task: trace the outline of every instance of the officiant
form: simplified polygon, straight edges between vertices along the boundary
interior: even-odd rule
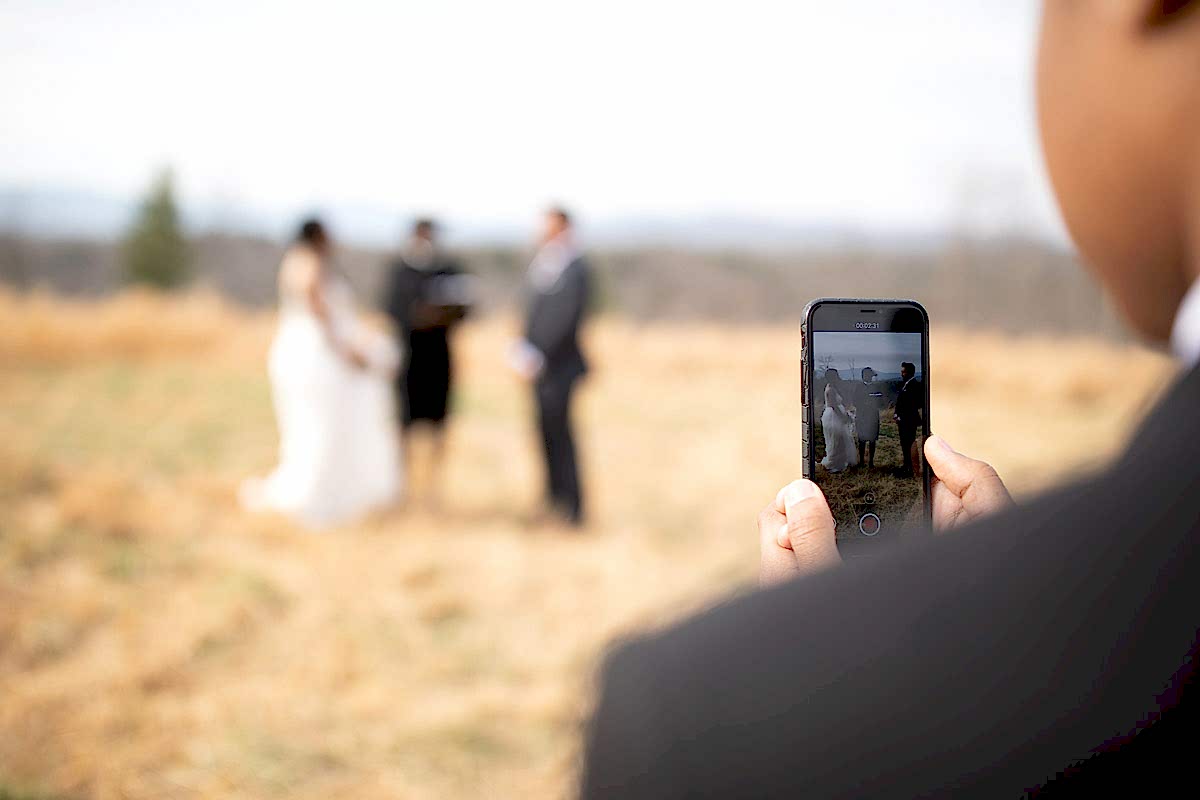
[[[885,397],[881,387],[875,384],[874,380],[877,374],[871,367],[866,367],[861,370],[861,382],[856,385],[854,394],[855,422],[859,464],[873,470],[877,444],[880,432],[880,413],[885,404]]]
[[[453,380],[452,331],[468,314],[472,302],[470,276],[452,259],[443,252],[438,241],[438,226],[431,218],[414,222],[409,240],[399,256],[389,267],[384,309],[392,321],[406,359],[396,379],[397,404],[401,419],[401,432],[406,458],[412,460],[414,439],[425,439],[429,451],[427,483],[430,497],[436,498],[440,474],[445,454],[446,424]]]

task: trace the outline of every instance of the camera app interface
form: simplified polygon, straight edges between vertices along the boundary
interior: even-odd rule
[[[922,334],[903,332],[819,332],[814,332],[812,353],[814,444],[816,460],[815,480],[822,486],[836,521],[839,545],[892,538],[905,529],[923,524],[923,485],[921,448],[926,428],[926,420]]]

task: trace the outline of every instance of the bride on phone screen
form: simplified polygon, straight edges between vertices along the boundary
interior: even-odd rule
[[[832,473],[837,473],[857,464],[858,460],[853,431],[853,421],[846,407],[846,402],[841,391],[842,385],[838,371],[833,368],[828,368],[825,373],[826,383],[824,391],[824,410],[821,417],[825,446],[825,456],[819,463]]]

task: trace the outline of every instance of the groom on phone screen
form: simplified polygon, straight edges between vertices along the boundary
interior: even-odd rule
[[[912,451],[924,414],[923,386],[915,378],[916,369],[914,363],[904,361],[901,365],[901,377],[902,383],[896,401],[894,418],[898,426],[903,462],[896,474],[900,477],[910,478],[914,476],[914,468]]]
[[[583,503],[570,412],[575,385],[588,369],[579,342],[579,331],[590,300],[589,270],[574,240],[570,215],[561,208],[552,208],[546,213],[539,249],[527,272],[528,310],[524,338],[513,347],[510,362],[516,372],[533,383],[547,476],[547,497],[550,513],[574,527],[583,523]]]

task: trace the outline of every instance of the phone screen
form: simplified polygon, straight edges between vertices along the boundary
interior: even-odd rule
[[[928,430],[926,342],[927,329],[924,311],[911,305],[837,304],[816,307],[811,321],[809,362],[812,476],[825,492],[836,522],[839,547],[844,549],[897,539],[907,533],[926,530],[927,484],[921,447]]]

